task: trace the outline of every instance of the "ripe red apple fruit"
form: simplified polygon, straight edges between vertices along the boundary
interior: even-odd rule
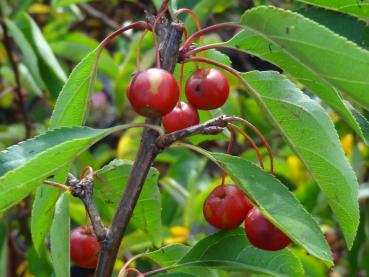
[[[265,250],[272,251],[280,250],[288,246],[292,241],[280,230],[276,227],[267,219],[263,215],[260,210],[254,207],[248,213],[245,220],[245,231],[249,240],[251,244],[258,248]]]
[[[198,111],[191,104],[183,102],[179,102],[170,113],[169,113],[162,118],[163,125],[166,131],[168,132],[172,132],[184,129],[185,128],[195,125],[199,123],[199,118]]]
[[[247,198],[239,188],[235,185],[222,185],[215,188],[209,195],[205,201],[203,207],[203,213],[206,220],[209,224],[219,229],[232,229],[237,227],[241,224],[245,217],[248,211],[253,207]]]
[[[173,110],[179,99],[179,89],[176,81],[172,74],[162,69],[152,68],[141,72],[134,76],[126,91],[129,101],[136,112],[146,117],[156,117],[163,116]]]
[[[81,226],[76,228],[71,231],[70,240],[70,246],[71,260],[78,266],[84,268],[92,269],[96,267],[99,253],[100,249],[100,245],[97,240],[96,236],[91,229],[87,226]]]
[[[204,68],[197,71],[191,75],[188,79],[186,83],[185,91],[188,102],[198,109],[207,110],[215,109],[221,107],[226,101],[228,97],[229,93],[229,83],[225,75],[221,71],[214,69]]]

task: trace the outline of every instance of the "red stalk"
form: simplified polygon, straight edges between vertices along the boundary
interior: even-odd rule
[[[236,70],[227,66],[211,60],[205,58],[199,57],[191,57],[191,58],[184,60],[183,63],[192,62],[200,62],[213,65],[223,69],[227,71],[237,77],[256,98],[258,98],[256,92],[246,80],[244,80]],[[271,174],[274,174],[273,155],[269,144],[265,138],[262,134],[256,127],[246,120],[243,120],[239,119],[239,121],[245,125],[253,130],[258,136],[260,138],[267,149],[270,159],[270,168]]]

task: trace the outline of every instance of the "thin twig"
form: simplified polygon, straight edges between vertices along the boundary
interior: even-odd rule
[[[81,199],[84,204],[92,225],[97,238],[100,243],[103,243],[107,238],[107,231],[103,224],[103,223],[94,202],[93,195],[93,176],[89,175],[80,180],[73,176],[70,172],[67,179],[67,182],[70,186],[70,190],[72,195]]]
[[[26,136],[25,137],[26,139],[31,137],[32,127],[31,121],[30,121],[26,107],[25,102],[24,96],[21,85],[20,76],[16,60],[14,58],[12,52],[11,39],[8,33],[8,30],[6,25],[4,21],[0,19],[0,24],[3,30],[3,43],[8,57],[12,68],[16,84],[16,88],[15,86],[14,91],[16,94],[16,96],[20,112],[21,112],[23,124],[24,124],[26,132]]]
[[[69,189],[69,187],[63,184],[62,184],[55,182],[47,180],[44,180],[43,183],[44,184],[56,187],[65,191],[68,191]]]

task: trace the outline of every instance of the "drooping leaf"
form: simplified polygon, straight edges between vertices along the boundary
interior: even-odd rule
[[[329,0],[300,0],[298,1],[303,2],[309,4],[314,5],[339,12],[350,14],[359,17],[365,18],[369,18],[369,2],[366,0],[356,1],[358,0],[337,0],[333,1]]]
[[[275,64],[287,72],[320,97],[323,101],[334,109],[354,130],[369,145],[369,135],[355,118],[348,108],[343,103],[340,93],[346,94],[365,107],[369,108],[369,99],[367,95],[367,89],[369,85],[369,64],[365,61],[369,60],[369,52],[339,36],[325,27],[299,14],[273,7],[260,6],[245,12],[241,19],[241,23],[245,26],[244,30],[223,45],[239,48],[243,51],[250,53]]]
[[[69,239],[70,229],[69,206],[69,201],[68,197],[64,192],[60,197],[56,203],[55,213],[51,230],[50,234],[51,246],[51,254],[54,271],[56,277],[66,277],[70,276],[70,258],[69,260],[70,252],[70,244]]]
[[[91,93],[89,90],[89,83],[94,76],[93,67],[97,54],[98,49],[96,48],[85,57],[73,70],[59,95],[50,120],[50,128],[56,128],[70,126],[79,126],[84,124],[88,112]],[[51,187],[39,187],[36,192],[36,196],[33,207],[31,223],[32,237],[37,251],[42,244],[45,236],[49,229],[51,224],[54,211],[54,207],[60,193],[59,191]],[[68,163],[60,170],[64,170],[64,174],[59,174],[53,181],[64,183],[67,175],[67,171],[70,165]]]
[[[67,126],[76,126],[84,124],[87,115],[89,103],[91,95],[88,94],[89,83],[93,75],[92,69],[95,61],[98,49],[95,49],[86,56],[74,69],[71,73],[67,81],[61,90],[51,117],[50,124],[53,128]]]
[[[132,224],[144,231],[156,247],[160,247],[162,242],[161,221],[161,198],[158,186],[157,185],[159,173],[155,168],[151,168],[149,172],[131,219]],[[124,160],[115,160],[100,170],[96,172],[96,176],[94,185],[95,197],[98,201],[100,210],[101,209],[107,210],[105,215],[110,221],[118,205],[119,201],[127,183],[128,178],[131,171],[133,162]]]
[[[354,173],[344,154],[337,134],[331,121],[326,113],[317,102],[302,93],[294,84],[275,72],[253,72],[242,75],[254,89],[256,93],[255,97],[289,145],[303,162],[324,193],[343,231],[349,249],[354,240],[359,221],[358,198],[358,184]]]
[[[97,141],[113,132],[127,128],[127,124],[108,129],[94,129],[86,127],[82,127],[62,128],[49,131],[39,136],[20,143],[5,150],[0,153],[0,211],[7,209],[30,193],[42,181],[67,165],[79,154],[88,148]]]
[[[52,223],[54,212],[55,205],[61,193],[60,189],[54,187],[41,185],[37,188],[32,208],[31,227],[31,232],[33,244],[36,251],[39,252],[45,243],[44,239],[48,232]],[[68,172],[69,166],[67,165],[56,173],[54,178],[52,178],[53,181],[59,183],[64,183]],[[63,230],[56,228],[54,232],[61,231]]]
[[[300,261],[294,256],[290,250],[286,249],[278,251],[266,251],[255,248],[249,242],[242,227],[228,231],[222,231],[201,240],[191,248],[185,256],[175,264],[175,267],[198,267],[215,268],[230,271],[237,271],[253,273],[260,273],[269,274],[273,276],[303,276],[303,270]]]
[[[55,98],[58,96],[59,92],[63,85],[66,80],[66,76],[63,70],[59,64],[55,56],[47,42],[44,37],[41,31],[37,25],[29,15],[23,14],[20,18],[20,24],[17,25],[23,33],[33,50],[37,57],[38,66],[40,74],[44,84],[45,84],[51,95]]]
[[[292,194],[278,179],[261,169],[252,163],[239,157],[235,157],[224,154],[212,153],[211,155],[221,163],[227,173],[232,179],[258,206],[265,216],[294,241],[306,249],[310,254],[323,260],[329,264],[332,259],[330,250],[317,223]]]

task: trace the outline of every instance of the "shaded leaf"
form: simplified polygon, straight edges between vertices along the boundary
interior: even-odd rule
[[[55,98],[58,96],[59,92],[63,85],[66,80],[66,76],[63,70],[59,64],[56,58],[38,26],[29,15],[23,14],[20,18],[20,23],[18,26],[25,36],[32,48],[37,57],[38,66],[40,74],[44,83],[53,97]]]
[[[70,276],[70,245],[69,240],[70,229],[69,206],[69,201],[68,197],[64,192],[60,197],[56,203],[55,213],[52,226],[50,233],[51,247],[51,254],[54,271],[56,277],[66,277]]]
[[[229,271],[238,271],[254,273],[264,273],[276,276],[303,276],[303,269],[298,259],[294,256],[290,250],[286,249],[278,251],[266,251],[253,247],[249,242],[242,227],[229,231],[222,231],[203,239],[193,246],[189,252],[174,266],[178,267],[183,266],[185,267],[198,266],[221,269]]]
[[[369,4],[367,1],[349,0],[337,0],[333,1],[329,0],[298,0],[298,1],[332,10],[344,13],[350,14],[355,16],[369,18]]]
[[[339,93],[345,93],[365,107],[369,108],[369,99],[367,95],[367,89],[369,85],[369,52],[339,36],[323,26],[299,14],[273,7],[262,6],[246,11],[240,22],[245,26],[245,29],[223,45],[239,48],[243,51],[250,53],[275,64],[283,69],[316,94],[327,104],[331,106],[355,131],[369,145],[369,135],[344,104]],[[324,44],[320,39],[324,37]]]
[[[45,243],[44,239],[49,230],[52,223],[53,218],[54,214],[54,209],[56,202],[61,194],[61,190],[57,188],[49,186],[42,185],[37,188],[32,208],[31,227],[31,232],[33,244],[36,251],[39,252]],[[69,167],[67,165],[60,171],[55,174],[53,181],[59,183],[64,183],[67,175]],[[55,232],[58,230],[63,230],[56,228]]]
[[[60,170],[70,163],[76,156],[88,148],[97,141],[113,132],[127,128],[127,124],[112,128],[99,130],[85,127],[62,128],[49,131],[39,136],[20,143],[5,150],[0,153],[0,211],[7,209],[30,193],[43,180],[57,171]]]
[[[333,124],[328,116],[318,103],[302,93],[294,84],[275,72],[253,72],[242,75],[255,90],[257,100],[267,113],[271,120],[290,146],[303,162],[324,193],[343,231],[349,249],[354,240],[359,221],[358,198],[358,184],[354,173],[345,156]]]
[[[155,168],[151,168],[146,179],[130,222],[144,231],[156,247],[160,247],[162,242],[161,221],[161,198],[159,189],[157,185],[159,173]],[[94,194],[100,205],[98,205],[100,209],[104,209],[106,212],[105,216],[110,221],[117,207],[122,194],[126,186],[129,175],[131,171],[133,162],[124,160],[114,160],[108,165],[96,172],[96,176],[94,186],[95,193]]]

